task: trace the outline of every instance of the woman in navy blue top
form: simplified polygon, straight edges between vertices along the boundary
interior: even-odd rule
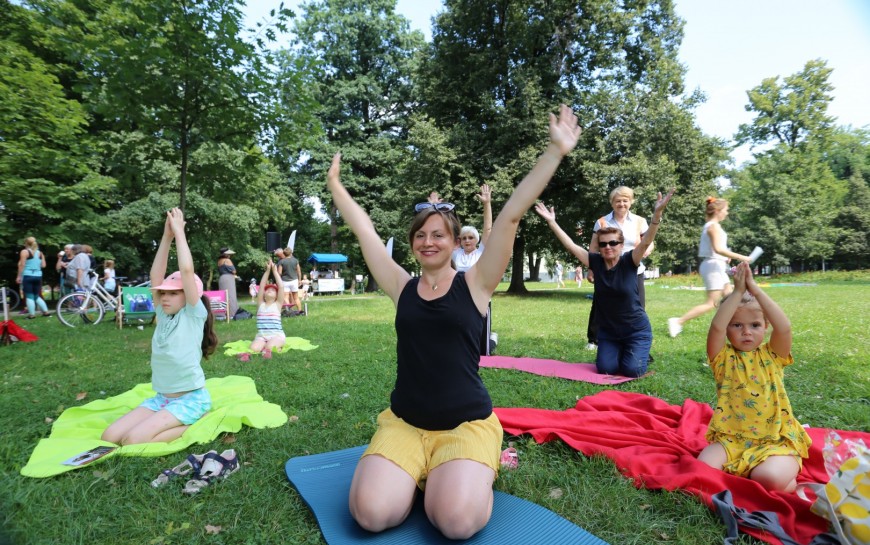
[[[640,242],[629,252],[623,253],[624,235],[618,227],[604,227],[597,231],[600,253],[590,252],[574,243],[556,222],[555,207],[548,208],[540,202],[535,207],[536,212],[543,218],[565,248],[574,255],[593,272],[595,278],[594,287],[594,303],[599,324],[599,341],[595,367],[599,373],[637,377],[646,373],[652,339],[651,326],[640,299],[637,284],[637,271],[646,251],[654,241],[664,209],[674,193],[673,188],[664,198],[659,192],[653,216],[648,230],[644,233]]]
[[[422,274],[414,278],[391,258],[366,212],[357,204],[339,180],[340,154],[335,155],[327,177],[327,186],[340,213],[358,239],[366,264],[379,285],[396,305],[397,376],[389,407],[378,416],[378,428],[356,469],[350,489],[349,510],[359,526],[375,533],[402,523],[409,514],[418,490],[425,490],[424,507],[429,520],[449,539],[468,539],[488,523],[493,505],[492,484],[496,476],[503,433],[478,370],[480,356],[478,342],[488,304],[508,265],[519,221],[544,189],[564,156],[573,149],[581,132],[574,114],[563,104],[558,117],[550,114],[550,144],[529,174],[520,182],[496,219],[484,253],[466,273],[458,273],[451,265],[452,252],[459,244],[459,222],[450,203],[418,203],[408,239]]]

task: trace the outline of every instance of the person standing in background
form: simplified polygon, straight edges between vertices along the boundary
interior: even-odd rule
[[[727,271],[728,260],[733,259],[745,262],[749,262],[749,257],[731,251],[727,245],[727,234],[719,224],[728,217],[728,202],[724,199],[711,197],[707,197],[705,207],[706,222],[702,229],[698,254],[703,260],[699,268],[699,272],[704,282],[706,291],[706,300],[701,304],[694,307],[681,316],[668,319],[668,326],[670,337],[676,337],[682,330],[682,326],[688,321],[704,314],[717,307],[720,299],[729,295],[733,289]]]
[[[66,244],[63,251],[59,253],[55,268],[58,274],[59,292],[61,297],[70,292],[70,289],[65,285],[66,269],[69,263],[73,258],[72,247],[73,249],[73,244]]]
[[[36,317],[37,306],[44,317],[49,315],[48,308],[42,296],[42,270],[47,266],[44,254],[38,247],[36,239],[32,237],[27,237],[19,256],[18,271],[16,282],[21,286],[26,304],[28,319],[32,319]]]
[[[218,282],[220,290],[226,290],[228,298],[229,316],[233,318],[238,310],[238,305],[236,289],[236,269],[230,257],[236,253],[227,247],[220,248],[220,255],[217,263],[218,267],[219,278]]]
[[[299,297],[299,280],[301,277],[301,271],[298,259],[293,256],[293,249],[288,247],[283,250],[284,257],[277,262],[277,270],[281,277],[283,285],[283,293],[282,295],[284,306],[296,307],[295,315],[302,314],[302,306]]]

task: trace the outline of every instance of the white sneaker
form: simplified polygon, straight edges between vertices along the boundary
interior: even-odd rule
[[[668,327],[669,333],[672,338],[677,336],[682,330],[682,326],[679,322],[679,318],[668,318]]]
[[[589,350],[593,351],[597,351],[597,344],[593,343],[589,343],[586,345],[586,349]]]

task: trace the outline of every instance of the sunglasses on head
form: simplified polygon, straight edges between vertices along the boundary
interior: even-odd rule
[[[433,208],[438,211],[443,212],[449,212],[455,209],[455,205],[452,203],[439,203],[423,202],[415,205],[415,213],[418,213],[430,208]]]
[[[609,240],[611,241],[607,241],[599,242],[599,245],[603,247],[607,246],[614,247],[618,246],[619,245],[623,243],[617,240]]]

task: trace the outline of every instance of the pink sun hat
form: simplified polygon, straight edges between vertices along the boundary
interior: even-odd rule
[[[180,271],[176,271],[164,279],[163,283],[160,285],[151,287],[152,290],[163,290],[167,291],[174,290],[183,290],[182,280]],[[196,274],[194,277],[198,296],[202,298],[203,290],[203,284],[200,278]]]

